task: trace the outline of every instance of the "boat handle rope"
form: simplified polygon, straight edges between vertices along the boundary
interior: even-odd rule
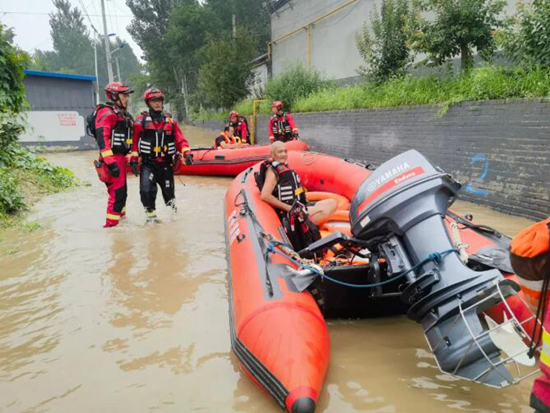
[[[460,253],[456,248],[449,249],[441,252],[436,252],[429,254],[429,256],[408,270],[398,274],[390,279],[378,283],[368,284],[354,284],[341,281],[328,276],[315,268],[302,263],[286,254],[276,249],[274,244],[270,243],[267,248],[268,252],[282,256],[302,268],[308,270],[333,283],[352,288],[372,288],[388,284],[402,278],[411,272],[415,271],[424,265],[430,262],[434,262],[436,264],[440,264],[445,256],[452,253]]]

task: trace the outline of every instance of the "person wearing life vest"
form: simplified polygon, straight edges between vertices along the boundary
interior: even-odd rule
[[[291,114],[283,111],[284,107],[283,102],[277,101],[272,102],[272,109],[273,115],[269,122],[269,138],[270,142],[280,141],[285,142],[296,139],[298,139],[298,135],[299,131]]]
[[[234,131],[234,135],[238,137],[243,144],[248,142],[249,137],[248,126],[247,122],[245,118],[239,115],[237,111],[231,111],[229,114],[229,121],[226,126],[228,127],[232,127]]]
[[[542,351],[540,355],[540,366],[542,373],[542,377],[537,378],[534,383],[530,401],[530,406],[538,413],[550,413],[550,307],[548,303],[548,288],[550,284],[550,217],[529,227],[520,232],[512,241],[510,247],[510,257],[513,268],[517,275],[527,302],[536,309],[536,316],[540,321],[543,328],[535,328],[532,335],[529,355],[532,357],[542,341]]]
[[[96,168],[101,169],[102,165],[106,166],[108,173],[103,174],[102,181],[106,183],[108,194],[108,201],[105,228],[116,226],[125,214],[125,208],[127,197],[126,170],[126,156],[130,151],[133,143],[132,139],[133,119],[127,111],[127,107],[129,100],[129,94],[134,92],[120,82],[114,82],[108,84],[105,88],[107,103],[103,105],[98,105],[94,114],[95,118],[95,136],[99,148],[100,156],[96,164]]]
[[[160,186],[165,204],[176,211],[175,199],[174,166],[180,159],[185,159],[186,164],[192,164],[193,160],[188,142],[182,133],[176,121],[167,117],[163,111],[164,95],[158,88],[151,88],[145,91],[144,98],[149,110],[142,113],[137,117],[134,127],[134,143],[130,165],[135,175],[138,176],[138,157],[141,158],[140,185],[140,191],[141,201],[145,209],[148,222],[158,222],[156,207],[157,185]]]
[[[240,138],[234,134],[234,130],[232,127],[226,126],[223,131],[216,137],[215,142],[215,149],[234,149],[239,148],[244,146],[248,146],[248,144],[242,142]]]
[[[274,142],[271,146],[271,159],[265,162],[267,168],[261,190],[261,199],[273,207],[279,216],[287,234],[296,251],[303,249],[321,237],[316,225],[325,220],[337,210],[337,202],[332,199],[321,200],[312,206],[307,206],[306,191],[301,184],[299,175],[287,166],[288,152],[286,145],[282,142]]]

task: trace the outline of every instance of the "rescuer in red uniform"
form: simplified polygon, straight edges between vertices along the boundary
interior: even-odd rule
[[[249,145],[245,143],[242,143],[239,137],[235,136],[233,128],[226,126],[223,131],[216,137],[214,145],[215,149],[234,149],[243,147]]]
[[[533,302],[537,305],[536,315],[543,327],[534,330],[530,347],[530,356],[534,355],[535,350],[542,344],[542,350],[540,356],[540,366],[542,375],[535,380],[531,396],[530,405],[536,413],[550,413],[550,308],[548,301],[548,291],[550,284],[550,217],[545,220],[537,223],[523,230],[512,240],[510,248],[510,257],[513,268],[517,275],[525,295],[533,298]]]
[[[178,160],[185,159],[186,164],[191,164],[193,161],[188,142],[182,133],[176,121],[166,116],[163,111],[164,95],[159,89],[152,88],[145,91],[144,99],[149,109],[138,116],[134,125],[134,144],[132,150],[131,166],[134,174],[138,176],[138,157],[141,157],[140,189],[141,201],[145,209],[148,222],[158,222],[155,205],[157,193],[157,185],[159,185],[166,205],[176,210],[175,200],[174,167]]]
[[[108,83],[105,89],[108,102],[104,105],[98,105],[94,113],[95,135],[100,150],[100,158],[95,165],[98,170],[107,169],[103,175],[102,181],[106,184],[109,196],[107,208],[105,228],[117,226],[124,213],[127,197],[126,172],[126,156],[130,151],[132,144],[133,119],[126,111],[129,100],[129,94],[134,93],[128,87],[118,82]]]
[[[240,138],[240,143],[244,144],[248,142],[249,138],[249,131],[248,124],[245,118],[239,115],[237,111],[231,111],[229,114],[229,121],[225,127],[232,127],[234,131],[234,135]]]
[[[270,142],[280,141],[285,142],[292,140],[297,139],[299,130],[297,128],[294,120],[291,114],[287,112],[284,112],[284,106],[282,102],[278,101],[274,101],[272,104],[272,109],[273,115],[269,122],[269,138]]]

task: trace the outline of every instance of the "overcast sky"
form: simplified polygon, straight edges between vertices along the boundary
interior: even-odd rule
[[[0,22],[9,27],[13,27],[16,35],[15,43],[24,50],[33,53],[36,49],[45,50],[52,50],[53,46],[50,34],[49,18],[48,14],[56,9],[51,0],[0,0]],[[126,30],[132,19],[132,13],[123,0],[105,0],[107,19],[107,25],[109,33],[115,33],[131,45],[138,59],[141,57],[142,52]],[[83,12],[85,25],[90,26],[90,22],[84,13],[83,4],[93,24],[99,32],[103,34],[103,25],[101,17],[101,0],[69,0],[72,5],[77,7]],[[95,33],[90,28],[90,34]]]

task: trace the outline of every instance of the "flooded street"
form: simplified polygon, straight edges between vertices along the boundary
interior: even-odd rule
[[[71,168],[81,180],[91,185],[45,198],[35,205],[27,219],[40,222],[40,228],[30,232],[11,230],[0,235],[0,412],[278,412],[277,404],[258,390],[240,370],[230,348],[224,235],[223,198],[231,179],[176,176],[177,215],[171,216],[158,194],[157,206],[162,223],[147,227],[139,198],[138,178],[129,178],[128,215],[116,229],[103,230],[107,194],[104,185],[97,180],[92,164],[96,152],[49,154],[51,162]],[[318,412],[531,412],[528,403],[532,380],[500,391],[440,374],[429,352],[420,326],[404,317],[372,320],[329,322],[332,356],[328,376],[319,401]],[[510,217],[471,204],[456,203],[454,211],[474,214],[474,220],[513,235],[531,222],[525,219]],[[188,127],[184,131],[194,147],[212,144],[214,133]]]

